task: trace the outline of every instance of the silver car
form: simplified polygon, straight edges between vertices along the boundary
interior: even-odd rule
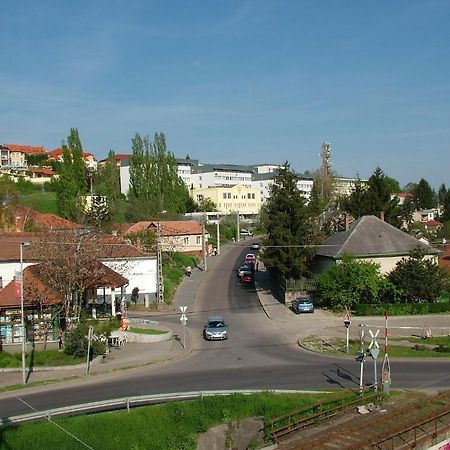
[[[208,318],[203,331],[203,335],[206,340],[224,340],[228,338],[227,328],[228,326],[225,322],[224,318],[220,316],[212,316]]]

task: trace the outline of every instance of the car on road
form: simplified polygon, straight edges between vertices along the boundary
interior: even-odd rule
[[[243,276],[245,274],[251,274],[253,270],[250,264],[244,264],[238,268],[237,273],[237,274],[239,278]]]
[[[313,313],[314,311],[314,305],[312,299],[308,297],[299,297],[294,300],[292,306],[293,311],[298,314],[303,313]]]
[[[204,327],[203,334],[205,340],[223,340],[228,339],[228,334],[227,330],[228,326],[225,322],[224,318],[221,316],[212,316],[208,318],[206,323]]]
[[[241,277],[240,278],[240,282],[243,284],[253,284],[254,282],[254,275],[251,273],[246,273]]]
[[[251,253],[247,253],[245,257],[245,262],[248,263],[255,264],[256,262],[256,258],[255,254]]]
[[[260,244],[257,242],[255,242],[251,244],[250,248],[253,250],[259,250]]]
[[[248,236],[253,236],[253,233],[250,231],[245,229],[241,229],[239,234],[243,237]]]

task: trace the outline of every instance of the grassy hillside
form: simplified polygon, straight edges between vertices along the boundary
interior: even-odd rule
[[[25,194],[20,195],[19,200],[19,204],[29,207],[42,213],[50,213],[57,214],[56,200],[56,196],[55,192],[42,191],[40,190],[31,193]]]

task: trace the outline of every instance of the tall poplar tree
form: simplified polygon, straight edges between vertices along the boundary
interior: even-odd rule
[[[133,154],[130,160],[130,166],[129,219],[134,220],[140,220],[154,218],[162,214],[180,214],[185,213],[189,195],[186,187],[177,174],[177,163],[173,154],[167,150],[166,139],[164,133],[155,133],[154,142],[150,142],[149,137],[143,138],[137,133],[132,141]]]
[[[85,196],[88,191],[86,179],[86,171],[83,156],[83,151],[77,128],[72,128],[67,140],[67,144],[63,143],[62,147],[63,153],[63,161],[57,167],[57,171],[59,176],[56,182],[56,195],[57,207],[59,215],[67,219],[78,222],[82,222],[85,215],[85,204],[86,206]]]

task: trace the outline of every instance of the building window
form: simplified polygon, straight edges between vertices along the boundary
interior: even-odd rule
[[[184,245],[188,245],[189,243],[189,237],[184,237],[183,239],[183,243]]]
[[[199,245],[201,244],[201,236],[196,236],[196,244]]]
[[[223,198],[226,199],[227,198],[227,194],[225,193],[223,193]]]

